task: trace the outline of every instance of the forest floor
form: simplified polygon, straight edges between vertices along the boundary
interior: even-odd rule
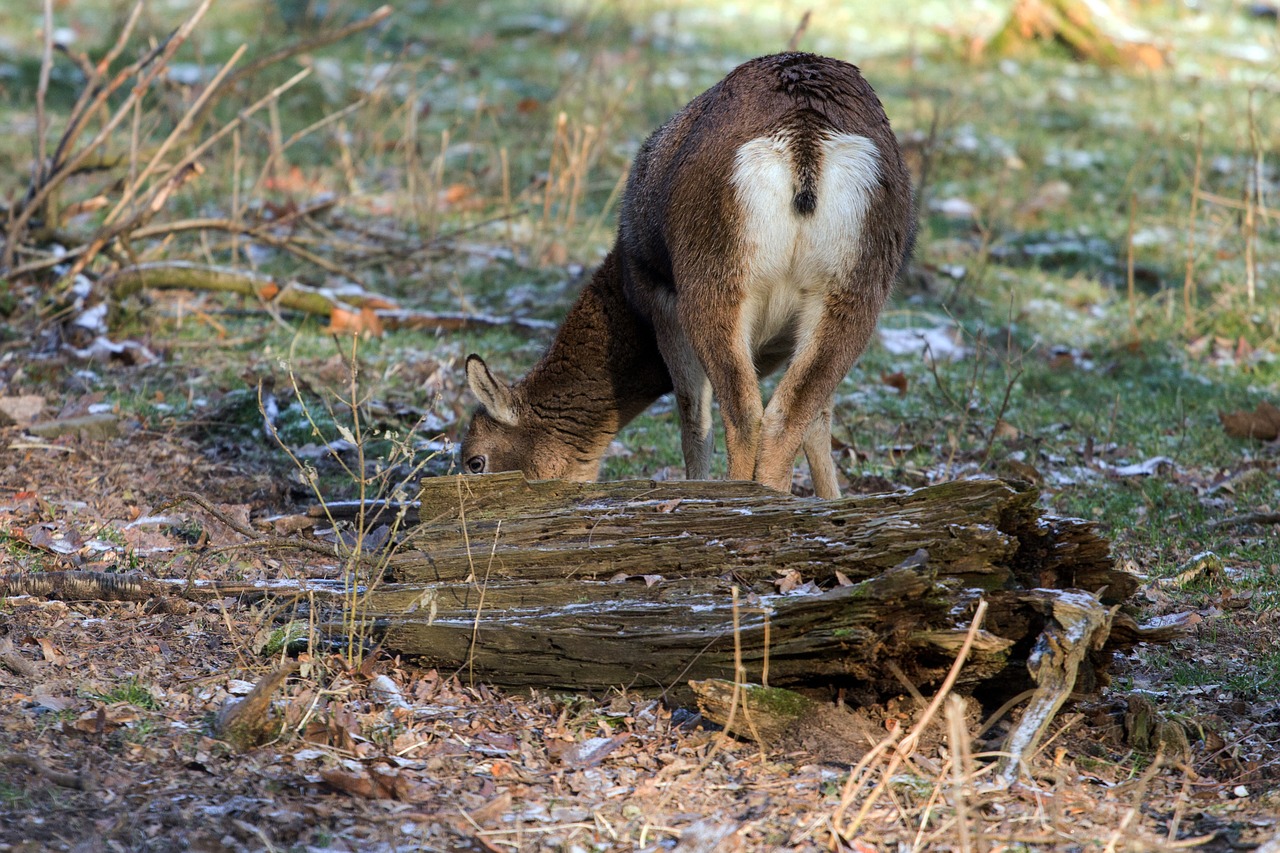
[[[725,738],[692,712],[622,688],[608,695],[504,694],[463,673],[321,644],[289,650],[304,666],[279,694],[276,735],[243,753],[213,736],[213,715],[280,662],[283,604],[162,597],[143,603],[61,601],[21,595],[0,599],[0,850],[649,850],[1242,850],[1280,835],[1280,442],[1268,429],[1280,397],[1280,197],[1276,22],[1229,2],[1174,9],[1122,3],[1164,60],[1108,69],[1043,44],[1011,58],[983,55],[977,34],[995,31],[1004,4],[920,4],[921,10],[845,2],[816,5],[799,46],[856,60],[881,96],[922,188],[919,249],[872,346],[838,393],[834,447],[846,492],[892,491],[965,476],[1010,476],[1039,485],[1048,511],[1094,520],[1143,586],[1130,605],[1142,617],[1195,611],[1195,636],[1116,659],[1107,690],[1066,706],[1021,785],[990,789],[990,756],[958,757],[941,729],[877,789],[882,764],[851,780],[849,767]],[[218,2],[160,86],[103,147],[107,156],[60,187],[60,227],[24,236],[26,271],[0,293],[0,399],[25,409],[0,429],[0,574],[76,569],[231,582],[344,577],[348,564],[276,540],[341,541],[342,535],[303,511],[338,498],[411,496],[417,477],[447,473],[467,408],[460,361],[473,350],[511,377],[528,368],[549,339],[540,326],[508,320],[557,320],[609,242],[619,180],[643,135],[740,60],[784,48],[801,14],[745,2],[733,13],[669,3],[409,3],[380,26],[237,82],[236,106],[309,71],[205,155],[201,173],[142,196],[151,215],[86,257],[83,293],[60,253],[91,245],[121,188],[138,176],[216,66],[247,41],[247,62],[305,33],[369,13],[373,4],[338,3],[313,22],[306,3]],[[180,259],[252,270],[319,286],[351,285],[412,310],[486,312],[497,326],[435,332],[392,329],[358,306],[322,324],[274,304],[197,289],[163,289],[101,303],[91,287],[124,264]],[[0,67],[0,161],[9,206],[29,182],[41,59],[40,14],[3,8],[0,32],[31,34]],[[621,434],[603,469],[608,478],[679,476],[678,427],[665,400]],[[57,5],[59,37],[99,58],[125,23],[117,2]],[[79,68],[59,55],[48,84],[47,115],[56,134],[76,103]],[[899,698],[859,711],[887,731],[920,713],[915,699]],[[180,22],[180,10],[147,9],[133,38],[145,47]],[[218,103],[205,133],[232,121],[238,107]]]

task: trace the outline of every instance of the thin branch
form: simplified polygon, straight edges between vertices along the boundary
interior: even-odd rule
[[[311,287],[291,280],[282,282],[273,277],[261,273],[180,261],[139,264],[118,270],[103,277],[99,284],[119,299],[145,288],[202,290],[234,293],[254,298],[281,308],[329,317],[336,311],[372,309],[383,329],[430,329],[453,331],[482,328],[511,328],[538,333],[554,330],[556,323],[536,319],[495,317],[487,315],[412,311],[395,308],[390,298],[354,287],[337,290]]]
[[[115,238],[126,233],[154,216],[158,212],[163,202],[158,202],[161,191],[170,191],[174,188],[173,181],[185,179],[201,155],[255,112],[309,75],[309,69],[303,69],[242,112],[233,120],[188,152],[169,172],[170,177],[164,182],[157,182],[147,194],[148,203],[140,208],[130,220],[101,230],[64,276],[63,280],[68,281],[81,272],[98,252]]]
[[[1210,530],[1247,525],[1280,524],[1280,513],[1274,512],[1252,512],[1213,521],[1205,525],[1205,530]]]
[[[39,758],[23,753],[11,753],[0,756],[0,764],[24,766],[51,782],[59,786],[84,791],[96,791],[96,785],[88,775],[83,773],[69,773],[54,770],[42,762]]]
[[[53,59],[53,13],[52,0],[44,0],[44,43],[35,104],[36,114],[36,144],[35,183],[42,183],[46,177],[47,161],[47,135],[48,119],[45,108],[49,82]]]
[[[809,27],[813,10],[809,9],[803,13],[799,22],[788,42],[787,51],[792,52],[797,50],[800,42]]]
[[[268,67],[296,55],[334,43],[356,33],[379,24],[392,14],[393,8],[387,4],[375,10],[368,17],[336,30],[320,33],[313,37],[282,48],[256,60],[240,70],[230,78],[229,85],[233,85],[258,73]]]
[[[121,212],[134,198],[142,186],[162,162],[165,155],[173,145],[188,129],[192,124],[195,116],[212,98],[226,76],[247,50],[247,46],[242,44],[219,70],[157,149],[139,174],[126,186],[114,208],[107,214],[103,221],[103,226],[109,226],[115,221]]]

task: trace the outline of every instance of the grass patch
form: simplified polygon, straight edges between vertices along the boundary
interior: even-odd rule
[[[128,704],[140,709],[152,711],[157,710],[161,707],[149,688],[135,677],[123,683],[103,692],[86,694],[91,698],[109,705],[121,703]]]

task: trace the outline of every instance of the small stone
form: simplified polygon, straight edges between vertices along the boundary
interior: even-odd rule
[[[0,425],[25,425],[31,423],[40,415],[46,404],[45,398],[41,395],[29,395],[7,396],[0,397]]]

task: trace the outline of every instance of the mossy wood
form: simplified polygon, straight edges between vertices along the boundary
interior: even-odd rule
[[[526,482],[520,474],[429,479],[421,490],[421,522],[390,567],[388,582],[366,597],[367,612],[386,648],[447,669],[467,668],[475,677],[497,685],[571,689],[668,689],[692,679],[734,678],[736,653],[753,681],[768,667],[768,683],[780,686],[844,685],[861,692],[901,691],[903,676],[918,685],[931,684],[948,669],[980,596],[989,601],[989,614],[962,680],[965,685],[1011,682],[1001,691],[1027,686],[1025,656],[1053,607],[1044,589],[1100,590],[1103,603],[1120,603],[1134,591],[1136,580],[1113,567],[1107,542],[1083,521],[1046,517],[1037,506],[1037,493],[1022,485],[993,479],[958,481],[908,492],[825,501],[780,495],[751,483],[630,481],[611,483]],[[1125,641],[1154,636],[1121,617]]]

